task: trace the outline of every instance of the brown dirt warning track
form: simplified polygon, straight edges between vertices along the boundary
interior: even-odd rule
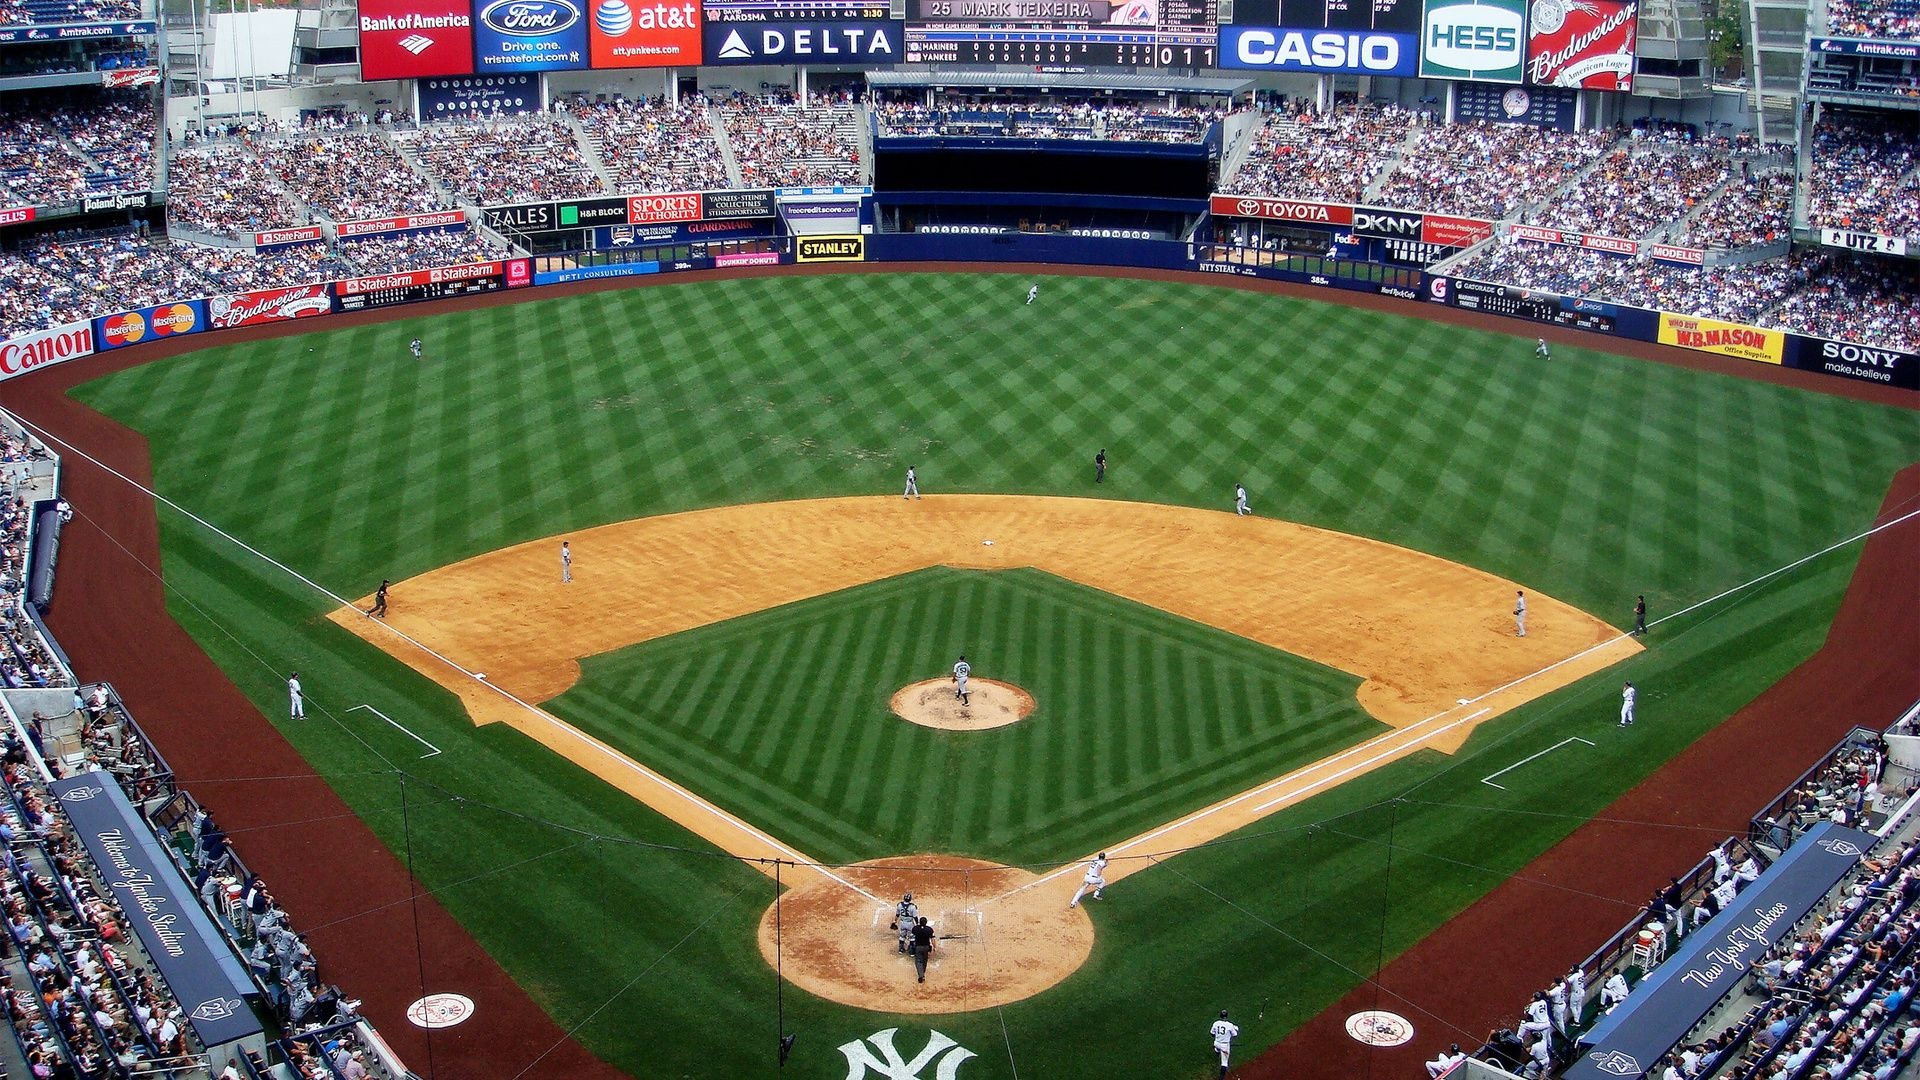
[[[310,937],[325,976],[366,1001],[366,1012],[414,1070],[426,1078],[611,1077],[621,1075],[574,1043],[432,898],[171,618],[158,577],[158,528],[152,499],[86,461],[67,454],[62,482],[81,514],[67,529],[50,625],[86,680],[111,680],[188,787],[236,837],[236,846]],[[1,404],[145,484],[151,475],[145,438],[66,397],[68,388],[100,375],[213,345],[629,287],[666,287],[720,278],[875,272],[857,265],[736,269],[502,293],[232,331],[210,338],[173,338],[76,361],[0,385]],[[1446,990],[1460,1014],[1489,1026],[1572,952],[1606,934],[1547,911],[1530,887],[1508,884],[1389,968],[1388,986],[1421,973]],[[884,272],[959,272],[1124,277],[1231,288],[1366,308],[1520,337],[1532,334],[1648,360],[1878,403],[1914,407],[1913,394],[1892,388],[1556,328],[1539,328],[1453,308],[1281,283],[1175,272],[1065,266],[926,263],[887,265]],[[1792,706],[1825,704],[1815,684],[1796,691],[1756,729],[1707,739],[1627,797],[1648,794],[1667,816],[1737,821],[1824,749],[1852,719],[1831,715],[1817,734],[1786,723]],[[1920,546],[1890,535],[1871,542],[1828,649],[1844,646],[1871,660],[1874,619],[1914,640],[1920,615]],[[1344,1002],[1281,1046],[1246,1073],[1263,1077],[1347,1075],[1404,1075],[1445,1039],[1428,1023],[1407,1049],[1355,1059],[1340,1024]],[[1667,867],[1688,864],[1699,852],[1667,845],[1649,862],[1634,857],[1647,829],[1576,865],[1593,884],[1628,898],[1644,895]],[[462,992],[477,1002],[475,1021],[429,1035],[406,1022],[403,1009],[425,989]],[[1751,766],[1748,739],[1785,736],[1770,777],[1738,792],[1699,782],[1704,764],[1722,782],[1736,759]],[[1837,700],[1879,717],[1910,687],[1916,664],[1899,677],[1839,682]],[[1458,945],[1496,941],[1515,924],[1530,929],[1521,974]],[[1565,876],[1568,840],[1514,880]],[[1920,496],[1920,475],[1909,469],[1895,490]],[[1468,965],[1482,977],[1462,981],[1450,963]],[[1475,920],[1482,908],[1504,913],[1510,921]],[[1363,986],[1353,999],[1373,1001],[1380,991]],[[283,777],[268,782],[230,783],[233,777]],[[1618,925],[1617,907],[1596,925]]]

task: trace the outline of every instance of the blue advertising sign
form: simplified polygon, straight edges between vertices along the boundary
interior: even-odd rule
[[[711,66],[774,64],[810,64],[833,63],[859,65],[900,63],[905,23],[895,20],[783,20],[760,23],[708,23],[703,30],[704,63]]]
[[[660,272],[662,268],[658,261],[644,261],[602,266],[578,267],[554,271],[535,271],[534,280],[535,285],[544,285],[605,278],[646,275]]]
[[[1228,25],[1219,27],[1219,64],[1221,68],[1408,77],[1417,74],[1419,59],[1417,35],[1366,29],[1311,29]]]
[[[242,964],[195,898],[194,892],[112,777],[98,771],[55,782],[49,787],[99,870],[106,888],[116,900],[204,1044],[212,1048],[259,1033],[262,1028],[246,999],[258,992]]]
[[[1810,43],[1810,51],[1817,53],[1872,56],[1905,59],[1920,59],[1920,42],[1831,38],[1814,38]]]
[[[546,71],[584,69],[589,66],[588,35],[585,14],[580,0],[474,0],[473,28],[476,70],[480,74],[502,71]]]
[[[538,112],[542,106],[537,74],[501,74],[497,75],[416,79],[418,102],[416,114],[424,120]]]
[[[17,26],[0,29],[0,44],[39,41],[84,40],[147,36],[156,34],[157,24],[151,20],[113,23],[80,23],[38,26]]]
[[[192,299],[135,309],[95,319],[95,346],[100,351],[106,351],[160,338],[196,333],[206,329],[206,308],[204,299]]]

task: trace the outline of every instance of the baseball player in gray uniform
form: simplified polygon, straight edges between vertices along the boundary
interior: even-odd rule
[[[290,696],[290,714],[292,720],[304,719],[304,697],[302,685],[299,680],[297,670],[290,673],[287,683]]]
[[[1629,680],[1623,684],[1619,726],[1630,726],[1634,723],[1637,692],[1633,684]]]
[[[572,581],[571,568],[573,558],[568,540],[563,542],[560,557],[562,574],[561,579],[564,584]]]
[[[902,499],[910,498],[917,499],[921,497],[918,490],[916,471],[914,465],[909,465],[906,472],[905,488]]]
[[[1241,516],[1247,516],[1253,514],[1248,505],[1246,489],[1240,484],[1235,484],[1235,497],[1236,515]]]
[[[1526,637],[1527,602],[1523,591],[1517,590],[1515,604],[1513,612],[1516,629],[1516,637]]]
[[[1088,863],[1083,880],[1069,904],[1070,909],[1076,907],[1085,893],[1091,888],[1094,899],[1100,899],[1105,882],[1103,872],[1109,860],[1106,852],[1102,852]]]
[[[956,697],[965,705],[970,705],[968,682],[971,668],[962,654],[952,668],[952,679],[956,686]]]
[[[912,895],[908,891],[896,905],[896,911],[892,926],[897,932],[897,947],[900,954],[907,954],[911,931],[918,919],[918,911]]]

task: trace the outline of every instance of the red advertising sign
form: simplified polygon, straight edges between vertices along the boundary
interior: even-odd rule
[[[1540,227],[1516,224],[1510,227],[1510,235],[1516,238],[1551,244],[1562,244],[1567,242],[1559,231]]]
[[[0,344],[0,380],[10,379],[39,367],[46,366],[89,355],[95,352],[91,321],[89,320],[21,336]]]
[[[453,282],[500,276],[503,271],[502,263],[496,261],[460,265],[342,280],[335,283],[336,290],[342,296],[446,282]]]
[[[4,209],[0,209],[0,226],[13,225],[33,221],[36,216],[36,208],[31,206],[24,206]]]
[[[1426,214],[1423,219],[1421,240],[1425,243],[1453,247],[1468,247],[1488,238],[1492,231],[1492,223],[1484,220],[1431,214]]]
[[[329,313],[332,305],[327,286],[322,283],[288,288],[264,290],[210,297],[208,301],[208,323],[210,328],[227,328],[318,316]]]
[[[466,223],[465,213],[456,209],[425,214],[342,222],[336,226],[336,235],[343,239],[395,232],[431,228],[441,228]]]
[[[1650,257],[1656,260],[1699,266],[1703,265],[1705,251],[1701,249],[1659,244],[1652,244],[1650,248]]]
[[[702,196],[698,193],[678,193],[672,194],[632,196],[627,199],[629,224],[640,224],[670,222],[695,221],[703,219]]]
[[[157,85],[159,78],[158,68],[142,68],[109,70],[102,73],[102,86],[106,88],[136,88]]]
[[[319,225],[262,231],[254,234],[254,243],[256,247],[264,247],[319,242],[325,239],[323,230]]]
[[[1211,197],[1210,207],[1213,215],[1294,221],[1310,224],[1347,226],[1353,223],[1353,208],[1348,205],[1280,199],[1253,196],[1215,195]]]
[[[1638,250],[1638,244],[1634,240],[1594,235],[1581,235],[1578,245],[1590,249],[1634,256]]]
[[[751,265],[774,265],[779,263],[780,257],[777,252],[751,252],[747,253],[728,253],[714,256],[714,264],[721,267]]]
[[[1637,3],[1617,0],[1534,0],[1527,61],[1527,81],[1533,84],[1616,91],[1632,90],[1637,24]]]
[[[590,0],[588,21],[589,51],[593,68],[637,68],[700,65],[702,58],[702,6],[700,0]]]
[[[508,288],[520,288],[532,284],[531,260],[522,258],[505,261],[505,281]]]
[[[472,4],[467,0],[359,0],[359,39],[362,76],[366,80],[393,79],[473,74]]]

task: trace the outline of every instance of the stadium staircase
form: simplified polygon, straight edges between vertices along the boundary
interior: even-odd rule
[[[379,129],[378,137],[388,145],[413,173],[427,183],[436,196],[436,205],[449,208],[459,206],[460,200],[456,193],[425,167],[411,151],[411,143],[394,138],[391,129]]]
[[[563,112],[559,115],[572,134],[573,140],[583,155],[590,169],[607,193],[615,193],[620,190],[614,176],[606,166],[598,141],[589,134],[579,119],[570,112]]]
[[[873,141],[874,124],[869,106],[865,101],[855,104],[854,113],[857,130],[857,149],[860,168],[859,183],[863,185],[871,185],[873,176],[875,155]]]
[[[1415,147],[1419,138],[1427,128],[1423,125],[1415,124],[1409,128],[1400,145],[1382,164],[1376,174],[1367,184],[1362,193],[1362,202],[1371,205],[1380,205],[1381,194],[1388,179],[1406,157]]]
[[[736,189],[745,188],[742,172],[732,146],[720,108],[717,104],[709,103],[707,107],[709,123],[719,149],[728,179],[728,187]]]
[[[1231,191],[1231,185],[1250,156],[1262,124],[1261,114],[1253,112],[1238,112],[1224,119],[1226,148],[1216,186],[1217,191]],[[1294,144],[1298,138],[1298,125],[1290,118],[1274,118],[1266,121],[1274,126],[1276,140]]]

